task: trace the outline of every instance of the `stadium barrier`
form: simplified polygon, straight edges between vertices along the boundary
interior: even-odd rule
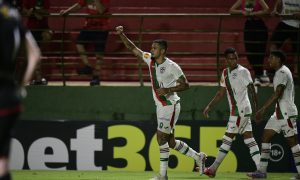
[[[64,87],[60,86],[57,87],[53,86],[37,87],[27,86],[28,95],[24,102],[25,110],[22,116],[22,119],[31,120],[55,120],[59,119],[76,120],[96,120],[100,121],[107,120],[123,120],[152,121],[156,119],[155,111],[155,107],[152,95],[151,87],[107,87],[103,86],[95,88],[93,87],[72,87],[68,86]],[[203,120],[204,116],[202,114],[203,110],[217,91],[219,87],[213,86],[192,86],[189,90],[179,93],[181,100],[181,113],[179,119],[182,120]],[[225,96],[220,103],[210,112],[210,120],[228,120],[229,108],[228,103]],[[264,102],[270,97],[273,92],[273,88],[269,87],[260,87],[258,90],[258,106],[261,107]],[[275,111],[273,108],[269,108],[266,113],[266,118]],[[297,107],[300,107],[300,98],[294,98]],[[296,87],[296,97],[298,97],[300,93],[299,87]]]
[[[13,136],[12,144],[11,161],[10,165],[12,169],[57,170],[95,170],[99,171],[103,170],[112,171],[148,171],[153,170],[158,171],[159,167],[159,149],[155,138],[156,125],[155,121],[93,121],[20,121],[17,125],[16,132]],[[221,145],[226,123],[225,121],[180,121],[176,127],[176,136],[186,142],[197,151],[201,150],[208,154],[207,167],[211,164],[218,152],[219,145]],[[247,172],[255,170],[255,165],[251,158],[248,150],[241,137],[237,137],[234,141],[231,150],[219,168],[219,172]],[[271,158],[269,164],[268,171],[273,172],[288,172],[295,171],[295,168],[291,152],[282,136],[275,136],[272,141]],[[171,151],[169,166],[170,171],[180,171],[191,172],[194,168],[194,160],[172,150]],[[259,145],[264,123],[254,126],[254,134]]]

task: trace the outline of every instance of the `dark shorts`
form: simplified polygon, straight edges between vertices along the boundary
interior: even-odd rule
[[[280,22],[275,29],[272,35],[271,40],[272,43],[276,44],[277,48],[281,48],[284,42],[284,41],[288,39],[291,40],[293,48],[293,51],[296,52],[298,48],[299,45],[299,41],[297,44],[297,42],[299,38],[299,32],[298,34],[299,29],[288,25],[283,22]]]
[[[0,88],[0,101],[1,99],[0,106],[0,156],[3,156],[8,157],[11,138],[13,128],[22,110],[21,106],[21,102],[20,98],[11,91],[7,91],[11,88],[6,89],[2,88]]]
[[[90,44],[94,44],[95,48],[95,52],[98,53],[103,53],[105,49],[106,42],[108,35],[108,31],[101,31],[85,30],[81,30],[76,43],[79,44],[86,45]]]
[[[37,42],[39,42],[43,40],[42,33],[44,32],[48,32],[51,30],[49,29],[46,29],[42,30],[31,30],[31,32],[34,38]]]

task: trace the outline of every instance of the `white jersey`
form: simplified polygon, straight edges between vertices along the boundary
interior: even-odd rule
[[[276,92],[276,88],[280,85],[284,85],[285,87],[284,91],[282,95],[278,101],[276,105],[276,110],[275,110],[277,118],[280,119],[294,117],[298,115],[297,108],[294,102],[295,93],[293,80],[291,71],[284,65],[281,68],[276,71],[273,81],[274,89]]]
[[[224,69],[221,77],[220,84],[221,86],[226,88],[228,101],[230,108],[230,116],[238,116],[242,117],[249,116],[253,113],[252,112],[250,101],[248,95],[248,90],[247,86],[251,83],[253,83],[249,70],[240,65],[239,65],[233,70],[231,72],[229,68]]]
[[[282,10],[281,14],[288,15],[290,15],[296,12],[300,12],[300,0],[282,0]],[[283,20],[284,23],[290,26],[297,28],[299,28],[300,22],[299,20],[291,19],[289,20]]]
[[[155,101],[156,105],[160,105],[165,106],[169,105],[176,104],[179,99],[180,101],[180,99],[176,92],[169,93],[163,96],[159,96],[155,91],[155,89],[162,88],[167,88],[174,87],[176,86],[176,82],[180,77],[184,75],[181,69],[178,64],[177,64],[168,58],[161,64],[157,64],[155,61],[151,59],[151,53],[145,52],[143,52],[143,60],[148,64],[152,85],[152,89],[154,101]]]

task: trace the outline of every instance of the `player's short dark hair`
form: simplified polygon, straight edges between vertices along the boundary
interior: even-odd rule
[[[270,55],[277,57],[282,61],[280,62],[285,62],[286,58],[286,56],[284,52],[280,50],[274,50],[270,52]]]
[[[224,51],[224,53],[225,57],[227,57],[228,54],[235,54],[236,53],[236,49],[232,47],[228,48]]]
[[[162,39],[156,39],[158,40],[154,40],[153,43],[155,43],[159,44],[159,46],[163,49],[167,50],[168,48],[168,44],[166,40]]]

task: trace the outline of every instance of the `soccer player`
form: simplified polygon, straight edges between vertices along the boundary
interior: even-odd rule
[[[225,50],[225,56],[228,68],[224,69],[222,75],[220,82],[221,86],[215,96],[211,101],[206,107],[203,112],[204,116],[207,118],[209,117],[209,113],[213,106],[220,101],[226,92],[230,108],[230,115],[225,134],[223,137],[223,142],[219,149],[219,152],[213,164],[209,168],[205,168],[204,173],[205,174],[210,177],[215,177],[217,169],[227,154],[231,147],[232,143],[234,137],[238,134],[242,135],[244,139],[244,143],[248,146],[252,158],[255,163],[257,168],[259,164],[260,154],[258,146],[254,138],[253,138],[251,121],[252,109],[253,107],[255,112],[257,105],[257,100],[253,83],[249,70],[242,66],[237,64],[238,58],[238,54],[234,48],[229,48]],[[250,99],[252,104],[252,108],[251,108]],[[249,95],[251,96],[249,101]]]
[[[144,62],[148,64],[152,85],[153,97],[156,105],[157,119],[157,131],[156,133],[160,151],[160,171],[158,176],[151,179],[154,180],[168,180],[167,171],[169,156],[169,148],[173,148],[181,153],[193,158],[199,168],[199,173],[202,174],[205,164],[206,155],[202,152],[198,153],[182,141],[175,139],[174,131],[176,123],[178,119],[180,111],[180,99],[176,92],[187,90],[189,86],[188,82],[184,74],[178,64],[166,57],[167,47],[167,41],[161,39],[152,41],[151,53],[142,51],[130,40],[127,37],[124,33],[122,26],[117,26],[116,30],[122,41],[129,50],[136,56],[143,59]]]
[[[297,137],[297,128],[296,121],[298,113],[297,108],[294,102],[295,93],[293,80],[291,72],[283,63],[286,58],[285,54],[282,51],[276,50],[270,52],[269,61],[270,67],[276,71],[273,81],[274,91],[272,95],[265,103],[256,113],[256,121],[260,122],[267,108],[273,105],[272,104],[276,103],[275,111],[268,121],[264,129],[262,138],[261,153],[260,165],[258,171],[246,174],[250,177],[257,178],[267,178],[266,170],[267,172],[268,160],[270,159],[271,143],[270,143],[273,136],[277,133],[283,132],[283,134],[287,141],[291,149],[293,155],[297,170],[298,174],[293,179],[300,179],[300,148]]]
[[[29,31],[25,31],[19,18],[17,10],[11,9],[7,6],[2,4],[2,0],[0,0],[0,180],[10,180],[11,178],[8,167],[9,148],[11,139],[11,133],[21,111],[21,87],[29,82],[40,57],[40,52],[33,37]],[[26,48],[28,59],[27,67],[23,78],[22,83],[17,84],[14,77],[16,65],[16,56],[22,42]]]

